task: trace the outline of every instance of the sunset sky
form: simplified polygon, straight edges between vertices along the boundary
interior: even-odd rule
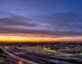
[[[82,41],[82,0],[0,0],[0,41],[10,42],[14,41],[15,42],[27,42],[25,41],[30,42],[42,42],[59,41]]]

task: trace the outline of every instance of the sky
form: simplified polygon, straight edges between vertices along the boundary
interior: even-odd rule
[[[0,41],[3,41],[5,38],[5,41],[32,41],[30,42],[36,41],[34,42],[38,41],[42,42],[49,41],[82,41],[82,0],[0,0]]]

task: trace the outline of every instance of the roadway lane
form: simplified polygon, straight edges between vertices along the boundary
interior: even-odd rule
[[[48,56],[46,58],[45,55],[42,55],[42,56],[37,56],[37,55],[35,55],[35,54],[31,53],[30,54],[27,53],[27,54],[24,55],[17,55],[22,57],[26,59],[30,59],[33,60],[37,62],[36,60],[38,60],[40,62],[40,64],[43,64],[44,63],[44,64],[74,64],[66,61],[57,60],[57,59],[50,58]],[[41,55],[40,53],[39,55]],[[35,59],[37,59],[35,60]],[[32,55],[31,55],[32,54]],[[41,62],[42,62],[42,63]]]
[[[6,55],[0,55],[0,64],[10,64],[12,62],[15,64],[17,63],[15,62],[14,61],[14,60],[10,58],[5,56]]]
[[[15,55],[23,58],[37,63],[40,64],[75,64],[70,62],[58,60],[57,59],[49,58],[49,56],[45,57],[47,55],[33,53],[25,51],[27,52],[23,54],[17,54],[21,51],[17,50],[19,51],[15,50],[10,50],[8,51]]]
[[[6,58],[4,59],[2,59],[4,58],[0,59],[0,64],[10,64],[11,61]]]
[[[14,51],[11,50],[9,53],[9,50],[7,50],[1,47],[2,50],[12,58],[16,59],[17,60],[21,61],[25,64],[38,64],[34,62],[33,62],[23,58],[18,56],[14,54]],[[12,51],[12,53],[10,52]]]
[[[73,63],[72,61],[66,59],[66,60],[62,58],[59,58],[55,56],[55,57],[43,54],[30,52],[18,50],[13,50],[15,49],[11,50],[11,49],[6,51],[8,51],[8,52],[16,56],[23,58],[32,62],[34,62],[38,64],[81,64],[81,63],[76,61],[75,59]]]

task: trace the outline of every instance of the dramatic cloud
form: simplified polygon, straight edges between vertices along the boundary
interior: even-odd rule
[[[80,1],[71,0],[65,1],[67,0],[60,1],[62,0],[51,0],[53,1],[47,0],[48,1],[40,0],[39,1],[37,0],[9,0],[1,0],[0,3],[0,36],[1,34],[5,35],[4,34],[6,35],[8,34],[16,35],[14,34],[19,35],[27,36],[31,37],[29,36],[38,37],[36,36],[41,37],[48,37],[55,38],[53,37],[58,38],[65,37],[77,37],[82,36],[82,6],[81,8],[82,4],[82,1],[78,0]],[[70,12],[71,11],[73,12]]]
[[[46,22],[50,24],[48,26],[52,28],[53,28],[54,32],[58,32],[59,33],[60,31],[60,35],[62,32],[63,36],[66,32],[67,35],[74,34],[75,33],[77,35],[82,35],[82,21],[81,17],[77,14],[72,12],[67,12],[69,13],[55,13],[47,16],[43,16],[44,22]],[[70,34],[68,34],[68,33],[69,33]]]
[[[0,18],[0,32],[3,33],[20,33],[35,34],[39,34],[39,36],[47,35],[51,35],[51,37],[54,36],[52,37],[57,37],[72,36],[81,36],[82,34],[82,29],[81,31],[82,27],[81,23],[82,24],[80,17],[76,14],[76,13],[70,12],[72,13],[55,13],[51,15],[47,16],[44,16],[44,18],[41,18],[44,20],[39,22],[40,23],[34,23],[32,19],[27,18],[19,16],[14,14],[6,13],[1,13],[3,17]],[[44,21],[45,19],[45,22],[42,22]]]

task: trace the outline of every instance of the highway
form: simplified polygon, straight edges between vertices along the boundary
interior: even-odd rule
[[[14,64],[16,64],[19,63],[15,60],[3,54],[0,54],[0,64],[12,64],[10,63]]]
[[[0,55],[0,64],[9,64],[11,61],[6,58],[8,57],[4,57],[3,55]]]
[[[18,64],[18,61],[22,61],[23,63],[24,64],[39,64],[34,62],[33,62],[20,57],[15,55],[16,54],[12,54],[15,52],[13,50],[13,53],[12,53],[8,51],[2,47],[0,48],[8,55],[10,55],[8,56],[17,61],[17,63],[15,64]]]
[[[26,63],[24,64],[80,64],[81,62],[74,61],[74,62],[69,59],[58,57],[55,56],[55,57],[43,54],[30,52],[24,51],[22,52],[25,52],[20,54],[19,52],[21,51],[17,50],[7,50],[4,52],[8,52],[8,55],[9,53],[12,57],[14,54],[14,58],[16,55],[16,57],[20,57],[20,60],[24,62]],[[12,56],[12,54],[13,54],[13,55]],[[22,60],[21,59],[22,57]]]
[[[35,59],[41,61],[39,62],[44,62],[39,64],[44,64],[42,63],[47,64],[76,64],[65,60],[63,60],[56,58],[51,57],[47,55],[40,54],[34,53],[29,53],[28,51],[26,55],[17,55],[22,57],[28,59],[30,59],[35,61]],[[36,60],[36,62],[37,62],[37,61]]]

